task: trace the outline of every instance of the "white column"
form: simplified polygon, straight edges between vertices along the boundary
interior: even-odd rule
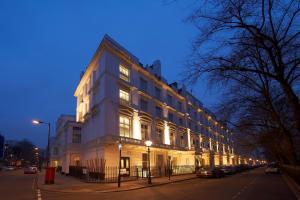
[[[170,132],[169,128],[168,123],[167,121],[164,121],[164,143],[168,145],[170,145]]]
[[[140,117],[138,116],[138,112],[136,111],[134,111],[133,118],[133,138],[136,139],[141,140],[141,128]]]
[[[202,148],[202,142],[201,133],[199,136],[199,147]]]
[[[190,136],[190,130],[188,127],[187,129],[188,143],[188,149],[191,149],[191,145]]]

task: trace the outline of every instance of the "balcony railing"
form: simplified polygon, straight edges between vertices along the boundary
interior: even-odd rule
[[[112,136],[112,139],[118,141],[122,142],[120,143],[129,144],[145,146],[144,140],[140,140],[132,138],[119,136]],[[152,143],[152,147],[156,148],[160,148],[176,150],[184,150],[182,151],[192,150],[187,147],[182,147],[171,145],[164,144],[158,143]]]
[[[130,102],[124,99],[121,99],[119,100],[121,105],[128,106],[130,106]]]

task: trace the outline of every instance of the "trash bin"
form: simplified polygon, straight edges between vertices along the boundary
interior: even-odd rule
[[[45,180],[45,184],[54,184],[55,172],[55,167],[46,167]]]

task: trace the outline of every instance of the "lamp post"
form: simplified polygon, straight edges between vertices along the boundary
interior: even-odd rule
[[[32,123],[36,125],[43,124],[49,125],[48,126],[48,135],[47,150],[46,154],[47,156],[47,167],[49,167],[50,163],[50,151],[49,147],[50,143],[50,128],[51,126],[49,122],[45,122],[37,120],[33,120]]]
[[[119,154],[119,165],[118,180],[118,187],[122,186],[121,185],[121,173],[120,175],[121,171],[121,156],[122,144],[120,143],[118,144]]]
[[[151,176],[150,161],[150,146],[152,145],[152,141],[151,140],[147,140],[146,142],[145,140],[145,144],[148,148],[148,184],[149,184],[153,183],[151,181]]]

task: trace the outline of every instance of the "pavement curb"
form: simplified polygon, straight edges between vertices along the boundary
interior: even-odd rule
[[[300,186],[289,176],[285,174],[282,175],[282,176],[284,180],[287,184],[290,189],[297,199],[300,200]]]
[[[92,189],[84,190],[71,190],[73,191],[67,190],[66,191],[60,190],[50,189],[46,189],[42,187],[40,187],[38,188],[42,191],[54,192],[65,193],[88,193],[92,192],[97,193],[106,193],[121,192],[137,190],[151,187],[155,187],[170,184],[185,181],[199,178],[197,177],[192,177],[188,178],[179,180],[169,181],[171,182],[166,182],[155,184],[140,186],[129,188],[126,189],[126,188],[118,190],[119,189],[101,190],[90,190]]]

